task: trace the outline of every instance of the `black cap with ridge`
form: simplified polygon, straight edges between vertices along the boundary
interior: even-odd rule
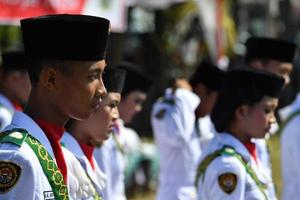
[[[281,76],[262,70],[246,68],[232,70],[227,72],[224,78],[220,92],[216,103],[211,114],[211,118],[218,132],[226,131],[226,129],[233,118],[236,110],[239,106],[244,105],[253,105],[261,101],[265,97],[269,97],[278,98],[282,90],[284,84],[284,80]]]
[[[126,76],[126,70],[117,68],[115,67],[106,67],[102,78],[107,92],[112,92],[121,93],[125,82]]]
[[[283,62],[292,63],[297,45],[294,43],[282,40],[270,38],[256,37],[250,37],[246,42],[246,53],[245,58],[246,62],[250,62],[251,60],[256,58],[267,59],[272,59],[277,60]]]
[[[86,61],[96,61],[104,59],[106,55],[107,46],[110,26],[110,23],[108,19],[93,16],[64,14],[59,14],[57,15],[48,15],[24,19],[21,20],[21,26],[26,57],[34,59],[49,60],[63,60]]]
[[[222,80],[225,73],[224,71],[220,69],[215,65],[210,62],[206,61],[202,61],[198,67],[197,68],[195,72],[190,79],[190,81],[189,81],[192,86],[196,85],[198,83],[202,83],[208,88],[215,91],[219,91],[221,86]]]
[[[25,63],[25,56],[23,51],[19,51],[15,50],[13,51],[9,51],[3,52],[1,56],[2,56],[2,67],[5,72],[9,71],[18,70],[27,71],[27,67]]]
[[[141,66],[136,65],[128,62],[123,62],[119,64],[114,67],[120,68],[126,70],[126,78],[123,89],[122,94],[124,96],[125,96],[129,93],[135,90],[139,90],[139,91],[147,93],[153,82],[153,80],[142,71]]]

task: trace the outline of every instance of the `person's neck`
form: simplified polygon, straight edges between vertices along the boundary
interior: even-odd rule
[[[250,142],[251,141],[251,137],[250,137],[245,134],[244,134],[239,130],[235,128],[229,128],[227,132],[233,136],[241,142],[244,143]]]
[[[56,125],[64,127],[69,118],[66,114],[62,113],[60,110],[45,97],[41,95],[37,95],[36,91],[32,91],[29,98],[27,105],[24,110],[24,113],[31,117],[33,119],[42,119]]]
[[[89,138],[85,136],[89,135],[88,134],[88,133],[79,127],[77,125],[77,127],[71,130],[70,134],[80,143],[84,143],[90,145],[91,145],[89,141]]]

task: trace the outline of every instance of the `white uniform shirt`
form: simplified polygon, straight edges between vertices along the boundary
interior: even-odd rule
[[[300,127],[300,115],[297,115],[286,125],[282,132],[281,137],[281,163],[282,169],[283,185],[282,200],[294,200],[299,199],[300,193],[300,167],[299,169],[300,161],[300,147],[299,143],[300,139],[300,135],[299,131]],[[300,94],[298,94],[294,102],[290,106],[290,113],[294,112],[300,109]]]
[[[92,187],[96,190],[99,195],[103,197],[103,192],[105,185],[105,179],[106,179],[104,174],[100,169],[95,159],[94,160],[95,170],[94,170],[89,162],[89,161],[85,155],[76,139],[71,135],[69,133],[65,132],[61,140],[65,148],[66,148],[73,153],[81,165],[81,166],[85,173],[89,176],[91,181],[92,181],[93,185]],[[85,176],[85,174],[82,175]]]
[[[0,131],[4,129],[5,127],[11,123],[12,117],[15,110],[14,106],[12,104],[8,98],[1,94],[0,95]]]
[[[3,161],[11,162],[21,167],[21,172],[18,180],[12,188],[8,191],[4,193],[0,193],[0,199],[11,200],[21,199],[24,200],[35,200],[54,199],[52,189],[45,174],[44,173],[39,161],[34,152],[28,144],[25,141],[21,147],[19,147],[16,145],[8,143],[0,143],[0,162]],[[50,143],[45,134],[42,130],[30,117],[25,114],[21,112],[15,112],[11,124],[7,126],[5,130],[10,130],[14,128],[21,128],[25,129],[35,138],[40,141],[45,148],[49,154],[55,161],[55,157]],[[74,187],[79,187],[79,185],[76,181],[75,177],[70,174],[70,170],[68,168],[68,186],[69,192],[71,191],[75,192],[79,190],[79,188],[71,188]]]
[[[107,200],[126,200],[125,191],[124,175],[125,165],[124,157],[118,148],[116,143],[112,137],[112,136],[106,141],[105,141],[101,147],[95,149],[94,154],[95,159],[99,166],[99,167],[106,176],[106,186],[104,190],[104,199]]]
[[[164,100],[159,100],[154,104],[151,117],[152,125],[159,155],[160,162],[159,185],[156,200],[191,200],[196,199],[196,190],[194,183],[196,173],[197,163],[201,154],[199,138],[196,133],[195,110],[200,102],[199,97],[191,91],[184,89],[177,89],[174,95],[167,88]]]
[[[208,166],[205,171],[204,175],[200,176],[198,183],[198,200],[266,200],[262,192],[261,192],[251,176],[247,173],[245,167],[236,157],[232,156],[223,155],[214,159]],[[220,149],[225,145],[233,147],[237,153],[239,153],[243,158],[252,168],[255,172],[259,180],[263,183],[270,187],[270,183],[268,182],[266,177],[263,172],[259,160],[257,162],[253,159],[248,151],[242,143],[234,137],[229,134],[221,133],[216,136],[209,145],[205,152],[203,154],[200,160],[204,159],[208,155]],[[234,190],[230,193],[224,192],[220,185],[219,179],[224,174],[236,174],[236,180]],[[270,198],[268,195],[268,199]]]

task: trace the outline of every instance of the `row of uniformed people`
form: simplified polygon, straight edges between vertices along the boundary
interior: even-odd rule
[[[89,16],[63,14],[37,17],[20,20],[26,58],[29,64],[28,70],[32,86],[29,99],[23,112],[14,112],[11,124],[7,126],[1,135],[0,154],[0,186],[1,190],[0,199],[85,199],[95,193],[80,163],[74,155],[60,144],[60,140],[64,132],[64,126],[70,117],[80,120],[89,118],[100,106],[102,100],[107,92],[102,81],[102,74],[106,66],[105,55],[109,32],[109,23],[107,19]]]
[[[17,112],[11,125],[5,130],[9,131],[13,128],[27,128],[27,130],[17,130],[3,138],[1,148],[13,148],[17,153],[13,152],[15,156],[23,160],[25,156],[20,153],[26,136],[25,141],[34,153],[40,154],[45,151],[36,140],[37,138],[48,150],[50,155],[56,160],[60,172],[44,168],[54,161],[46,156],[39,157],[34,166],[39,166],[38,161],[45,163],[43,171],[37,170],[40,174],[45,174],[51,177],[51,173],[62,175],[64,181],[69,186],[70,197],[78,198],[78,196],[91,195],[95,196],[98,187],[82,187],[86,184],[93,182],[93,178],[88,179],[73,166],[78,166],[78,155],[77,159],[68,151],[60,147],[59,140],[64,131],[63,126],[68,117],[81,118],[86,118],[101,105],[96,99],[106,94],[101,81],[101,73],[105,65],[103,61],[106,43],[100,44],[93,56],[91,52],[83,52],[70,45],[77,38],[75,34],[73,38],[65,39],[68,35],[58,35],[53,34],[45,47],[40,46],[42,40],[35,44],[29,41],[37,35],[44,33],[46,25],[50,24],[50,30],[67,25],[72,31],[77,29],[78,24],[90,25],[90,31],[94,30],[97,23],[91,24],[98,20],[98,27],[105,25],[101,37],[107,38],[107,24],[104,19],[94,17],[59,15],[32,19],[24,20],[23,30],[25,49],[30,57],[32,66],[29,72],[33,85],[33,90],[25,112],[28,116]],[[216,98],[219,85],[212,81],[209,72],[205,72],[196,72],[192,82],[193,90],[197,92],[202,101],[198,108],[199,98],[191,93],[191,87],[184,81],[178,81],[176,86],[178,89],[165,93],[172,98],[162,100],[163,106],[158,108],[158,112],[153,112],[158,124],[163,119],[170,120],[175,126],[167,126],[160,125],[155,132],[165,132],[161,130],[174,130],[169,133],[177,133],[175,140],[171,140],[170,134],[166,136],[161,135],[170,141],[174,141],[165,156],[164,162],[168,160],[172,163],[172,159],[178,160],[181,165],[175,166],[173,171],[169,166],[164,170],[178,174],[184,174],[184,176],[177,176],[179,181],[172,174],[161,176],[161,188],[165,185],[165,189],[159,190],[162,199],[167,199],[168,195],[181,199],[191,199],[196,198],[195,188],[192,182],[195,177],[197,165],[195,164],[201,152],[198,142],[199,133],[195,127],[194,111],[196,110],[196,118],[208,115]],[[20,164],[18,159],[11,157],[7,150],[3,150],[1,170],[2,189],[4,195],[15,195],[19,188],[17,182],[22,176]],[[85,170],[89,170],[87,163],[95,168],[90,146],[79,142],[86,163],[81,162]],[[63,192],[67,188],[60,179],[60,186],[56,186],[58,175],[53,180],[50,184],[52,189],[42,192],[46,198],[61,194],[53,187],[60,187]],[[85,94],[90,94],[92,106],[89,113],[86,106],[82,106],[85,102],[81,102],[83,97],[76,89],[84,91],[84,84],[91,86]],[[121,152],[122,144],[122,137],[126,140],[125,134],[115,134],[114,139],[114,148]],[[140,95],[133,91],[132,94],[125,96],[127,100],[144,100],[146,93]],[[123,173],[119,173],[121,178],[119,190],[123,193],[120,198],[125,198],[122,180]],[[187,148],[179,148],[176,152],[176,144],[180,144],[183,137],[183,144],[188,142]],[[214,67],[210,67],[211,73],[215,73],[219,79],[222,73]],[[81,81],[76,82],[75,79],[86,74],[87,82]],[[62,95],[67,95],[67,106],[61,100]],[[13,145],[7,145],[7,143],[14,143],[21,145],[20,149]],[[129,88],[134,91],[136,83],[131,83]],[[162,148],[166,151],[167,147],[160,138]],[[270,58],[270,55],[263,55],[254,58]],[[72,100],[73,97],[78,104],[76,109]],[[32,26],[37,30],[32,32],[28,31]],[[84,61],[94,61],[103,60],[96,63],[89,63]],[[62,46],[63,50],[56,50],[58,45]],[[69,47],[64,47],[64,42],[68,43]],[[278,57],[273,60],[279,60],[280,55],[274,54]],[[114,152],[109,150],[104,155]],[[70,69],[70,65],[74,65],[74,69]],[[279,69],[279,73],[287,72]],[[129,108],[128,104],[122,108]],[[83,66],[87,64],[85,69],[79,65]],[[199,149],[198,154],[194,148]],[[75,85],[67,85],[71,82]],[[182,130],[176,130],[179,126]],[[249,143],[245,147],[253,145]],[[118,189],[111,193],[117,193]],[[36,173],[32,172],[34,178]],[[111,173],[111,178],[115,173]],[[97,89],[96,82],[99,84]],[[115,157],[111,155],[110,159]],[[24,164],[26,169],[28,165]],[[173,152],[175,156],[171,156]],[[115,167],[120,165],[112,165]],[[187,135],[182,135],[187,132]],[[112,184],[114,186],[119,184]]]
[[[36,17],[21,20],[21,24],[26,58],[29,64],[28,73],[30,77],[32,88],[28,102],[24,112],[15,112],[10,123],[1,134],[0,141],[0,199],[107,199],[117,200],[126,199],[124,191],[124,162],[125,156],[121,153],[130,148],[127,136],[138,137],[134,131],[124,126],[124,122],[119,118],[118,105],[120,101],[120,115],[126,123],[130,122],[135,114],[141,110],[141,105],[146,97],[146,93],[152,82],[138,67],[125,62],[116,68],[106,68],[105,57],[109,33],[109,23],[107,19],[91,16],[62,14]],[[113,136],[106,142],[102,142],[109,137],[109,132],[113,132]],[[124,99],[120,100],[123,83],[124,87],[122,95]],[[127,72],[127,78],[124,84],[125,72]],[[67,123],[67,132],[63,129]],[[102,73],[105,81],[103,85]]]
[[[66,122],[71,118],[79,120],[87,119],[95,113],[93,120],[105,130],[110,130],[118,115],[116,108],[120,98],[120,92],[124,79],[124,72],[119,77],[116,71],[106,73],[106,83],[108,87],[108,96],[102,81],[102,75],[106,65],[105,56],[109,32],[109,20],[102,18],[90,16],[64,14],[35,17],[21,20],[21,25],[26,56],[29,66],[28,70],[32,86],[28,103],[23,113],[15,112],[10,123],[1,134],[0,149],[0,199],[102,199],[103,191],[104,175],[98,167],[92,155],[92,150],[99,140],[104,140],[103,136],[94,135],[93,127],[85,126],[89,121],[82,124],[76,121],[70,126],[70,130],[74,130],[74,138],[66,133],[63,140],[66,144],[74,142],[67,146],[71,150],[79,145],[79,149],[74,153],[61,146],[60,142],[63,135]],[[81,129],[77,130],[76,127],[85,127],[87,130]],[[4,65],[8,61],[4,55]],[[104,120],[103,125],[99,120]]]
[[[159,152],[161,168],[160,172],[157,199],[197,199],[196,190],[194,183],[197,167],[203,158],[202,153],[212,147],[206,145],[208,142],[215,143],[220,138],[214,129],[214,125],[211,123],[209,115],[214,105],[215,100],[219,90],[215,88],[212,91],[211,80],[214,80],[213,84],[220,84],[222,77],[214,65],[215,73],[209,73],[211,64],[203,63],[198,68],[203,70],[199,73],[200,70],[196,71],[193,77],[197,76],[202,77],[196,82],[192,82],[193,78],[190,80],[191,86],[186,81],[178,80],[174,88],[167,89],[164,97],[156,102],[152,111],[152,125],[156,142]],[[246,43],[247,51],[245,57],[245,63],[248,67],[270,72],[279,75],[283,77],[286,85],[289,81],[289,75],[292,69],[292,63],[296,47],[293,43],[281,40],[268,38],[250,38]],[[270,162],[270,158],[265,139],[264,137],[258,138],[254,137],[244,143],[242,148],[248,148],[248,153],[257,153],[257,158],[259,165],[259,170],[264,174],[264,181],[268,187],[266,194],[269,199],[276,199],[275,191],[273,182]],[[221,185],[219,185],[220,199],[224,198],[235,199],[248,199],[247,195],[242,195],[238,198],[230,195],[232,192],[222,191]],[[236,81],[236,87],[241,90],[243,87],[243,80]],[[271,86],[259,85],[257,82],[257,87],[269,87],[265,90],[272,90]],[[214,197],[207,196],[204,198],[200,194],[199,199],[214,199]],[[208,111],[202,116],[198,114],[204,108]],[[233,93],[232,101],[236,100]],[[266,126],[265,133],[269,131]],[[199,131],[198,127],[201,127],[199,135]],[[207,81],[206,77],[210,77]],[[269,123],[273,125],[275,122]],[[254,78],[257,75],[253,74]],[[244,97],[247,98],[247,93]]]

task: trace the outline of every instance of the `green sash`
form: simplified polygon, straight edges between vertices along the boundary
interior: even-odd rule
[[[1,134],[0,139],[0,143],[11,143],[16,145],[21,146],[24,141],[29,145],[34,152],[38,159],[40,163],[44,173],[46,176],[50,184],[56,200],[68,200],[68,191],[67,187],[64,182],[63,176],[58,168],[56,164],[45,148],[39,141],[29,134],[28,133],[25,129],[12,129]]]
[[[242,164],[245,168],[247,173],[249,174],[256,184],[261,192],[262,192],[266,200],[268,199],[266,194],[265,191],[267,188],[267,186],[259,180],[255,172],[252,167],[248,164],[238,152],[236,152],[234,148],[230,146],[225,146],[221,149],[217,150],[211,154],[205,157],[198,167],[197,172],[195,183],[196,187],[198,187],[198,182],[200,177],[203,175],[203,177],[205,176],[205,172],[210,163],[216,158],[221,156],[223,155],[232,156],[238,159]]]

